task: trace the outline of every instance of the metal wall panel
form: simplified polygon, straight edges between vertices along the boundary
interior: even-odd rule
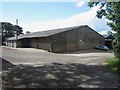
[[[60,33],[52,36],[51,40],[52,46],[52,51],[55,52],[65,52],[66,50],[66,33],[64,32],[65,33]]]
[[[84,27],[83,28],[81,27],[77,29],[77,43],[76,41],[77,45],[77,50],[85,50],[86,48],[86,44],[85,37],[86,31]]]
[[[95,48],[95,46],[102,45],[104,43],[104,39],[103,36],[99,35],[97,32],[86,26],[87,27],[79,27],[81,28],[77,29],[78,33],[77,34],[77,50],[85,50],[88,49],[86,50],[93,49]]]
[[[48,40],[48,38],[39,38],[38,41],[38,48],[40,49],[44,49],[50,51],[51,49],[51,44]]]
[[[66,33],[66,41],[67,47],[66,48],[68,52],[71,51],[76,51],[76,30],[71,30],[67,32]]]

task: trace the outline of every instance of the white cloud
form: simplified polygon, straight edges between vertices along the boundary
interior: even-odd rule
[[[105,30],[98,32],[102,35],[108,34],[108,31],[112,31],[110,32],[115,33],[117,32],[110,30],[106,31],[108,30]]]
[[[106,24],[106,20],[105,18],[101,19],[98,19],[96,16],[96,12],[99,8],[99,6],[94,6],[96,7],[91,8],[91,10],[89,10],[89,11],[78,14],[76,14],[72,16],[65,19],[58,19],[50,21],[40,22],[27,22],[20,20],[19,24],[22,28],[23,27],[24,32],[29,31],[33,32],[40,31],[48,30],[58,28],[60,28],[74,26],[83,25],[87,25],[94,29],[95,30],[99,32],[102,31],[106,31],[106,32],[110,29]]]
[[[99,32],[102,36],[103,35],[108,34],[108,31],[104,30]]]
[[[78,8],[79,7],[81,7],[86,3],[84,1],[81,1],[77,3]]]

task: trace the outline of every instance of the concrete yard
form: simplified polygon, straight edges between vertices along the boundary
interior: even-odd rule
[[[11,62],[14,64],[32,64],[36,65],[41,64],[48,64],[57,62],[62,63],[77,63],[91,65],[100,65],[105,63],[107,58],[109,58],[114,57],[114,56],[113,52],[109,51],[108,52],[95,50],[85,51],[70,52],[64,53],[51,53],[40,49],[26,48],[14,48],[6,47],[2,47],[2,52],[1,54],[2,58]]]
[[[0,47],[2,48],[2,52],[0,52],[2,57],[3,68],[2,73],[2,86],[3,90],[6,88],[64,88],[113,88],[118,88],[118,74],[114,73],[108,69],[102,66],[100,66],[106,63],[107,58],[115,57],[114,56],[112,52],[112,51],[105,52],[103,51],[94,50],[86,51],[68,52],[64,53],[51,53],[43,50],[30,48],[16,48],[4,47]]]

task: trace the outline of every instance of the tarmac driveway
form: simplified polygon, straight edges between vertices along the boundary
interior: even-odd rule
[[[67,63],[77,63],[91,65],[100,65],[105,63],[107,58],[114,57],[113,53],[111,52],[100,51],[96,50],[88,51],[81,51],[75,52],[69,53],[71,52],[63,53],[51,53],[43,50],[30,48],[15,48],[5,47],[1,47],[2,49],[2,58],[9,61],[14,64],[35,64],[33,65],[45,64],[56,63],[54,62],[66,64]]]

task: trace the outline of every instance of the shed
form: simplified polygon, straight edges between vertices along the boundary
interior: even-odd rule
[[[81,50],[86,50],[93,49],[96,47],[94,46],[103,45],[104,43],[104,37],[88,26],[86,25],[82,26],[78,26],[65,28],[61,28],[52,30],[37,32],[26,34],[20,35],[16,41],[16,38],[15,37],[9,38],[7,40],[7,44],[8,46],[26,48],[28,47],[29,48],[34,48],[43,49],[53,52],[65,52]],[[17,45],[16,43],[17,42]]]
[[[105,41],[105,47],[106,45],[109,49],[113,49],[113,42],[115,39],[116,38],[112,35],[104,35]]]

